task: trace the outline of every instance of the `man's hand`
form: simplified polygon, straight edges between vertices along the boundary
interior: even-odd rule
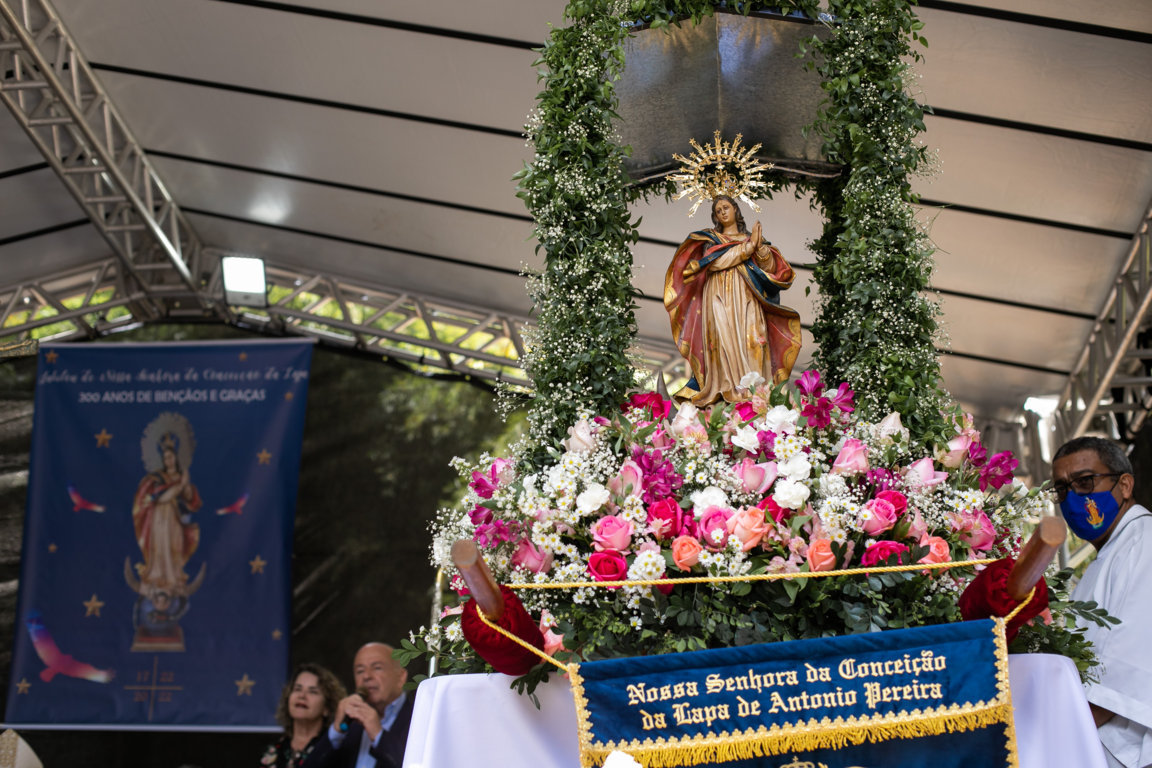
[[[345,716],[361,723],[370,739],[374,741],[382,729],[380,722],[380,717],[376,710],[359,695],[354,693],[339,702],[334,722],[338,724],[344,721]]]

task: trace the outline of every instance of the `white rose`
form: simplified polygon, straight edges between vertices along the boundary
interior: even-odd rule
[[[714,486],[710,486],[702,490],[694,492],[690,497],[693,508],[694,515],[698,516],[711,507],[728,507],[729,503],[725,493],[720,489]]]
[[[909,439],[909,433],[907,429],[903,427],[899,413],[892,412],[875,427],[876,438],[884,444],[889,444],[898,440],[906,443]]]
[[[747,372],[740,380],[738,387],[740,389],[754,390],[766,381],[762,375],[756,372]]]
[[[749,425],[747,425],[740,428],[731,438],[731,443],[736,446],[744,449],[748,451],[755,451],[759,449],[759,440],[756,428]]]
[[[777,470],[779,475],[792,480],[800,480],[809,478],[811,473],[811,464],[807,453],[802,452],[798,452],[788,459],[777,463]]]
[[[610,499],[610,491],[604,486],[597,483],[591,483],[588,488],[579,494],[576,499],[576,506],[578,511],[583,514],[590,514],[602,508]]]
[[[697,421],[698,409],[693,404],[685,402],[680,406],[671,424],[671,430],[674,435],[678,436],[691,424]]]
[[[795,434],[799,417],[799,413],[782,405],[778,405],[769,410],[764,418],[765,427],[769,430],[778,434]]]
[[[567,451],[574,453],[583,453],[593,450],[596,446],[596,435],[591,423],[586,420],[582,419],[568,429],[569,438],[561,442]]]
[[[800,482],[786,478],[779,478],[774,487],[773,500],[781,507],[791,509],[800,509],[807,501],[810,495],[810,490],[806,485]]]

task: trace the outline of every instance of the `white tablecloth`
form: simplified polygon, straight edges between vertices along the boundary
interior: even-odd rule
[[[425,680],[419,687],[404,762],[404,768],[456,768],[463,765],[500,766],[504,768],[580,768],[575,709],[569,684],[557,676],[536,690],[541,708],[509,688],[511,677],[494,675],[451,675]],[[1020,768],[1106,768],[1106,764],[1074,664],[1064,657],[1040,654],[1009,656],[1010,683],[1014,707]]]

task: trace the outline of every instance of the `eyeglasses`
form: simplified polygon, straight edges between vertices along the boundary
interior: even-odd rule
[[[1052,486],[1051,491],[1058,502],[1064,501],[1070,489],[1080,496],[1085,496],[1095,491],[1097,477],[1113,477],[1117,479],[1108,490],[1110,491],[1115,487],[1123,473],[1092,473],[1073,478],[1067,483],[1056,483]]]

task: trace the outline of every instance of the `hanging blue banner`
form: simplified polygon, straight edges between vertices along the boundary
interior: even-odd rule
[[[22,565],[7,720],[22,727],[249,729],[274,726],[274,713],[289,661],[291,547],[311,349],[309,341],[212,342],[208,343],[41,345],[37,381]]]
[[[985,620],[884,632],[583,663],[571,676],[578,717],[582,766],[600,765],[613,750],[625,751],[650,768],[712,764],[746,768],[817,766],[866,768],[999,766],[1009,768],[1017,764],[1003,621]]]

